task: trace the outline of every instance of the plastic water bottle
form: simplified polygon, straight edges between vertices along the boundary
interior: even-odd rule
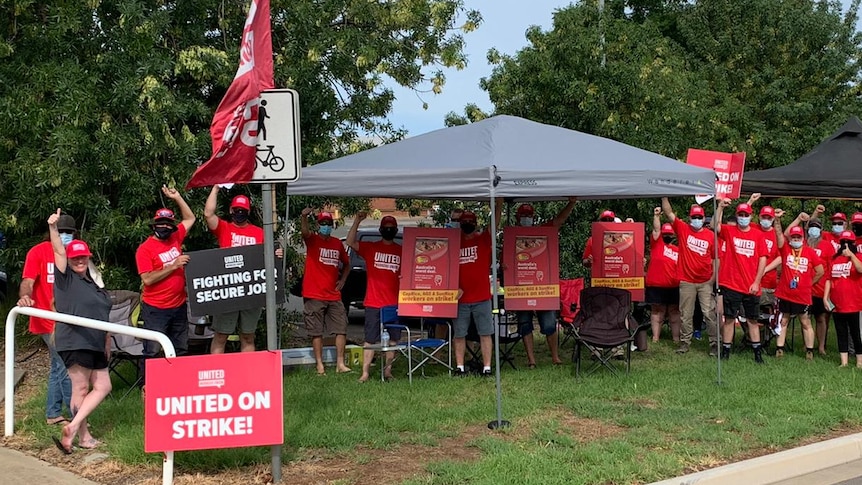
[[[388,330],[384,329],[381,335],[381,346],[384,347],[388,347],[390,342],[390,336],[388,332]]]

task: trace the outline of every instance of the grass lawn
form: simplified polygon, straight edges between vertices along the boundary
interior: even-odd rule
[[[736,353],[722,365],[723,385],[717,385],[715,359],[707,357],[705,340],[696,343],[687,355],[676,355],[667,341],[651,345],[649,352],[634,354],[631,375],[617,378],[604,371],[576,380],[572,365],[552,366],[543,343],[538,346],[539,368],[528,371],[523,355],[519,356],[520,369],[503,368],[503,417],[513,424],[503,431],[489,431],[485,425],[496,417],[494,380],[475,377],[457,379],[440,374],[409,386],[406,377],[387,383],[357,383],[358,373],[317,377],[313,371],[298,371],[285,375],[285,443],[283,454],[285,483],[366,483],[376,473],[375,481],[415,484],[532,484],[614,484],[650,482],[862,429],[862,370],[838,367],[834,339],[828,357],[805,362],[800,338],[797,334],[796,352],[779,360],[768,356],[765,365],[755,365],[750,352]],[[143,454],[143,414],[140,394],[136,392],[121,402],[109,398],[91,418],[95,436],[104,441],[112,459],[131,466],[145,465],[151,471],[160,465],[162,456]],[[176,474],[209,474],[246,468],[259,470],[269,468],[268,447],[176,453]],[[36,396],[19,410],[18,434],[30,434],[39,448],[52,448],[50,437],[58,428],[45,426],[42,411],[44,395]]]

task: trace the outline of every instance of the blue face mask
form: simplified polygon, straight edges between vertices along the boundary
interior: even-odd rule
[[[703,228],[704,223],[704,219],[691,219],[690,224],[695,230],[699,230]]]
[[[837,235],[841,233],[844,229],[844,225],[843,224],[841,225],[833,225],[832,228],[832,232]]]
[[[519,221],[521,226],[532,226],[533,224],[533,218],[529,217],[521,217]]]
[[[458,229],[460,228],[460,224],[459,221],[449,221],[451,222],[446,223],[445,227],[448,228],[453,228]]]
[[[74,238],[73,234],[64,233],[60,233],[59,235],[62,243],[64,247],[69,245]]]
[[[817,238],[821,237],[821,228],[817,227],[809,227],[807,233],[808,231],[808,236],[812,238]]]
[[[750,216],[746,217],[741,216],[737,216],[737,222],[738,226],[744,228],[748,227],[751,221],[751,217]]]
[[[320,226],[319,227],[319,234],[323,236],[327,236],[331,235],[333,228],[333,226],[327,225],[322,225]]]
[[[765,230],[771,228],[773,225],[773,220],[769,219],[761,219],[760,222],[761,227]]]
[[[802,247],[803,245],[803,241],[801,240],[791,240],[789,243],[792,248],[794,249],[798,249]]]

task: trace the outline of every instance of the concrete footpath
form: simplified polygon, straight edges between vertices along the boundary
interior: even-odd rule
[[[17,484],[31,483],[42,485],[99,485],[95,482],[84,479],[70,472],[53,466],[36,458],[11,449],[0,447],[0,470],[2,470],[2,477],[0,483]]]
[[[726,484],[767,485],[853,485],[862,484],[862,433],[859,433],[780,452],[654,483],[653,485],[722,485]]]

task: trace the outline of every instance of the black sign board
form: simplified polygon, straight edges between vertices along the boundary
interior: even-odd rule
[[[199,251],[186,253],[191,257],[185,269],[188,298],[191,314],[196,315],[217,314],[265,306],[266,283],[263,244]],[[283,275],[280,274],[280,269],[276,267],[276,303],[284,303]]]

